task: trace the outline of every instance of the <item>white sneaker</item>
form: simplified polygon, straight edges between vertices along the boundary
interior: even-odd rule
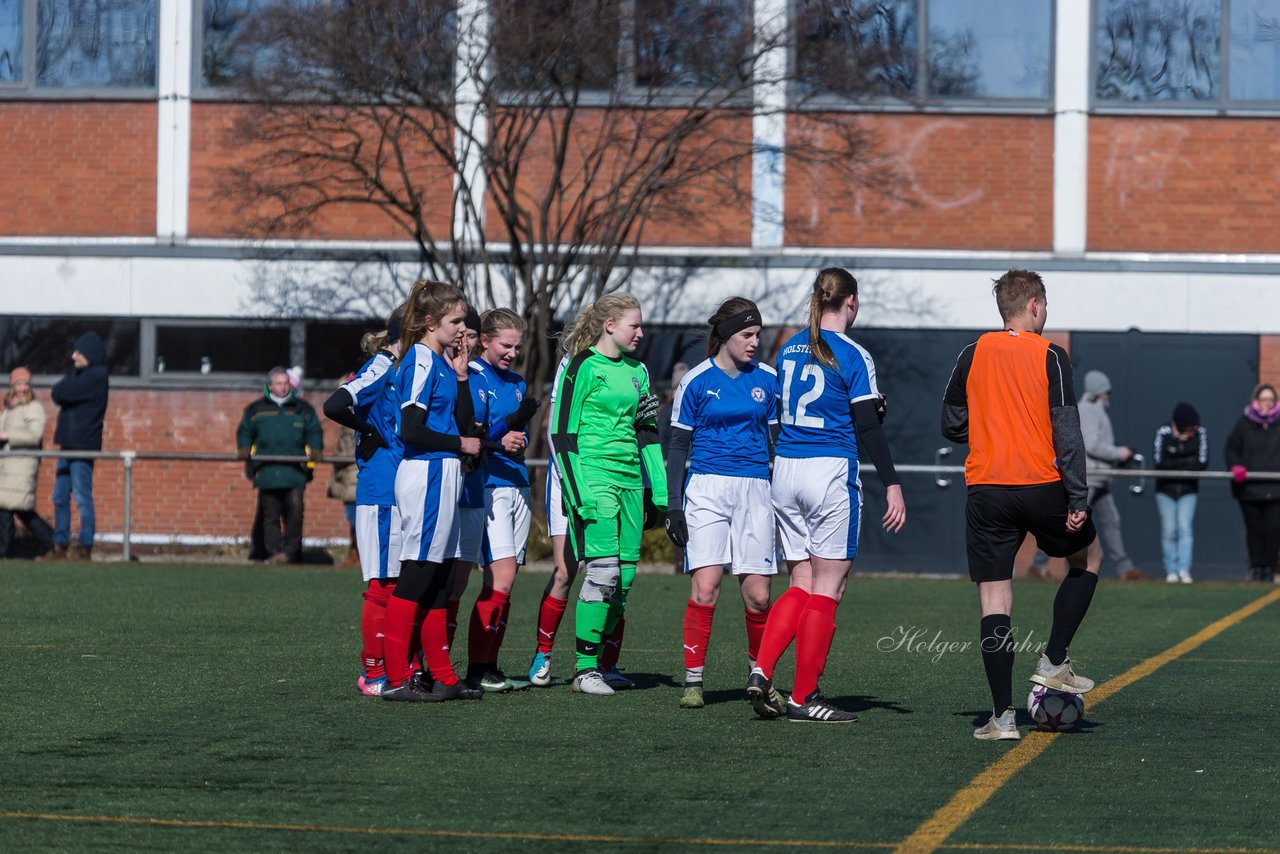
[[[1192,583],[1192,579],[1191,575],[1189,571],[1181,571],[1178,576],[1181,583],[1186,584]]]
[[[537,652],[530,666],[528,676],[529,680],[534,686],[543,687],[549,686],[552,680],[551,673],[551,653]]]
[[[1055,690],[1078,694],[1084,694],[1093,689],[1095,684],[1092,680],[1078,675],[1074,673],[1071,660],[1067,657],[1060,665],[1054,666],[1045,654],[1041,654],[1035,673],[1028,680]]]
[[[974,730],[974,737],[981,740],[1019,740],[1021,737],[1016,725],[1016,717],[1013,709],[1008,709],[1000,715],[993,714],[990,720],[983,726]]]
[[[1168,572],[1166,578],[1166,582],[1172,584],[1179,583],[1180,579],[1178,573],[1172,572]]]
[[[612,695],[616,692],[607,683],[599,670],[592,669],[580,672],[574,678],[572,684],[573,692],[589,695],[604,696]]]

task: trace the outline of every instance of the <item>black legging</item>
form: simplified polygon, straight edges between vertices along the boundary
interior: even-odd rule
[[[1251,567],[1273,571],[1280,556],[1280,501],[1241,501],[1240,505],[1246,529],[1246,539]]]

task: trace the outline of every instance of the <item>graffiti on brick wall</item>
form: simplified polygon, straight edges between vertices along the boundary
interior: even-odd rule
[[[1178,167],[1192,168],[1193,163],[1183,152],[1190,129],[1187,125],[1166,120],[1117,123],[1111,130],[1111,140],[1104,175],[1106,186],[1120,207],[1127,207],[1138,198],[1163,189],[1172,171]]]

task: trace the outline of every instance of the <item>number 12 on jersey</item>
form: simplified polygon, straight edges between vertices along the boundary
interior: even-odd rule
[[[821,367],[808,361],[799,372],[799,381],[802,385],[812,381],[814,386],[801,394],[797,401],[793,416],[792,409],[792,388],[797,366],[795,361],[787,359],[782,361],[782,405],[781,420],[783,424],[819,429],[825,428],[824,418],[806,414],[807,407],[821,397],[825,389],[825,374]]]

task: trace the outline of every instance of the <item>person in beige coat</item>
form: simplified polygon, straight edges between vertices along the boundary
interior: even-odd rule
[[[41,553],[46,552],[52,547],[52,527],[36,513],[36,485],[39,458],[22,456],[0,456],[0,558],[10,556],[14,541],[14,516],[18,517],[39,544]],[[11,371],[8,391],[0,408],[0,450],[38,449],[42,444],[46,415],[32,388],[30,371],[20,367]]]

